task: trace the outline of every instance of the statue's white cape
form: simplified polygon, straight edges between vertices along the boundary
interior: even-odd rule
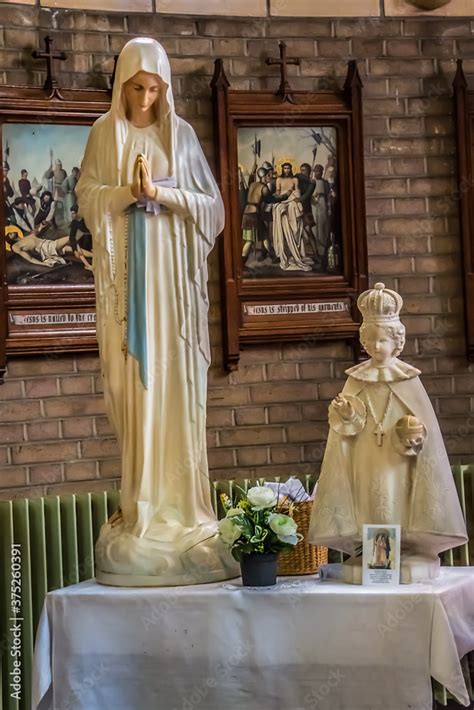
[[[341,394],[356,396],[371,382],[385,382],[409,411],[423,422],[427,431],[426,441],[412,468],[412,479],[406,529],[402,529],[402,549],[411,553],[435,557],[438,553],[462,544],[467,540],[466,529],[448,458],[437,419],[428,396],[418,376],[419,371],[397,359],[387,370],[373,367],[369,362],[358,365],[347,371],[348,378]],[[344,436],[331,429],[329,435],[316,495],[308,536],[310,542],[353,554],[363,541],[360,521],[364,515],[363,511],[354,511],[352,455],[353,448],[357,443],[357,436]],[[366,524],[379,523],[371,519],[368,511]],[[367,452],[368,469],[370,452]]]

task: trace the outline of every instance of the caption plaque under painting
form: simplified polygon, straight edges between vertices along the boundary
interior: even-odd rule
[[[0,366],[4,371],[6,355],[11,355],[58,351],[94,350],[97,346],[95,335],[95,300],[92,270],[92,241],[88,228],[78,210],[75,189],[90,128],[93,122],[108,109],[110,100],[107,91],[93,90],[63,90],[61,95],[47,98],[44,89],[7,86],[0,88],[0,136],[2,183],[2,194],[0,204],[0,225],[2,233],[0,256],[2,275],[1,324],[3,349]]]
[[[237,368],[241,349],[245,344],[312,338],[344,338],[357,344],[358,316],[355,304],[358,294],[367,287],[367,263],[362,124],[362,85],[355,63],[350,63],[344,90],[313,92],[291,91],[282,67],[282,82],[278,92],[231,90],[221,60],[216,60],[216,69],[212,83],[219,179],[226,210],[226,221],[222,252],[222,280],[225,365],[229,369]]]

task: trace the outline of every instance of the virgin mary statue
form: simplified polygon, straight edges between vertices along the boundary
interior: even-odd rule
[[[77,191],[80,210],[93,235],[98,340],[107,413],[119,443],[122,465],[121,510],[102,527],[96,547],[97,580],[112,585],[179,585],[221,580],[238,575],[233,558],[217,537],[217,522],[211,505],[206,448],[206,392],[210,354],[207,315],[207,258],[223,226],[224,212],[220,194],[192,127],[175,114],[168,58],[162,46],[153,39],[137,38],[127,43],[117,61],[111,109],[94,124],[89,137]]]

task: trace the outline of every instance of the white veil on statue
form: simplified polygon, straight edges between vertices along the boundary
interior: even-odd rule
[[[111,109],[94,124],[83,162],[81,178],[76,188],[82,214],[95,239],[94,248],[103,246],[110,254],[113,250],[113,220],[110,213],[110,201],[113,197],[107,187],[121,186],[120,168],[122,147],[125,143],[128,126],[123,98],[123,84],[141,70],[159,75],[168,87],[158,100],[157,114],[160,118],[163,141],[167,151],[171,174],[176,178],[178,186],[186,191],[184,198],[188,211],[191,215],[198,238],[191,236],[186,246],[191,252],[187,257],[195,286],[201,297],[203,306],[200,336],[200,341],[206,360],[210,362],[207,326],[207,259],[217,236],[224,227],[224,209],[220,193],[193,129],[188,123],[176,115],[172,90],[170,64],[164,48],[155,40],[148,38],[136,38],[127,43],[120,54],[116,68]],[[104,186],[99,192],[96,188],[96,182],[88,179],[89,173],[99,176]],[[186,329],[183,321],[181,325],[184,338]],[[124,186],[124,193],[129,194],[128,186]],[[117,220],[125,219],[123,215],[118,215]],[[175,150],[178,142],[181,150]],[[210,199],[201,199],[203,194]]]

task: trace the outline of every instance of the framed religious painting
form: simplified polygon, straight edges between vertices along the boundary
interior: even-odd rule
[[[446,201],[446,212],[448,212],[454,199],[459,206],[462,243],[462,261],[467,360],[474,362],[474,85],[470,89],[464,74],[462,60],[457,60],[457,71],[453,82],[457,136],[458,191]]]
[[[91,124],[109,108],[109,96],[106,90],[63,90],[49,99],[41,88],[2,86],[0,90],[0,133],[2,188],[0,215],[1,226],[0,267],[2,272],[0,369],[4,371],[6,356],[58,351],[92,350],[96,348],[94,287],[91,267],[92,255],[91,235],[78,209],[75,189]]]
[[[226,210],[226,222],[222,247],[222,281],[225,364],[228,369],[237,368],[241,348],[253,343],[305,339],[346,339],[357,349],[359,320],[356,304],[358,294],[367,288],[367,257],[363,157],[362,114],[362,85],[355,62],[350,62],[344,88],[318,92],[292,91],[286,75],[286,64],[300,61],[287,59],[284,43],[280,43],[281,60],[268,59],[266,63],[280,63],[282,76],[277,92],[232,90],[225,74],[222,60],[217,60],[212,83],[219,179]]]

